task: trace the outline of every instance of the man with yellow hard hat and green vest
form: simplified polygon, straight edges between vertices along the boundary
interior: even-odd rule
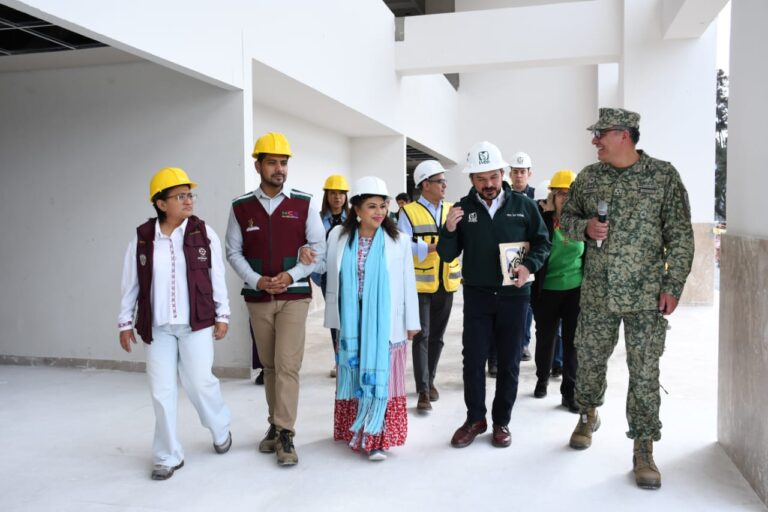
[[[325,253],[325,234],[319,213],[310,203],[311,195],[285,186],[291,149],[284,134],[271,132],[259,137],[254,148],[255,167],[261,179],[260,187],[233,200],[226,234],[226,252],[229,263],[245,283],[241,293],[246,301],[259,355],[264,369],[269,428],[265,437],[259,445],[259,452],[276,453],[278,465],[297,465],[298,459],[293,442],[299,392],[299,374],[304,352],[306,319],[311,298],[311,289],[308,277],[316,265],[298,262],[298,252],[301,247],[308,246],[316,253]]]
[[[413,338],[413,359],[414,373],[418,395],[417,410],[428,411],[432,409],[431,402],[439,400],[439,393],[434,384],[437,366],[444,343],[443,336],[446,329],[453,301],[453,294],[459,287],[461,280],[461,264],[457,258],[447,263],[441,259],[436,250],[440,228],[443,224],[452,204],[444,201],[446,187],[445,170],[438,161],[430,160],[419,163],[414,172],[414,181],[421,193],[419,199],[402,207],[398,220],[398,228],[412,239],[412,250],[418,296],[421,331]]]

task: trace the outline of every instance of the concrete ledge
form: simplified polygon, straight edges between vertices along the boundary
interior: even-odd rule
[[[768,397],[765,391],[768,387],[768,340],[765,327],[768,322],[768,295],[764,289],[768,275],[768,240],[728,234],[723,234],[721,246],[721,264],[718,393],[718,440],[726,453],[763,501],[768,503],[768,426],[764,418],[768,407]]]
[[[714,241],[714,236],[711,223],[693,223],[695,246],[695,252],[691,272],[688,277],[680,302],[685,305],[700,305],[711,306],[714,302],[714,258],[715,254]]]
[[[41,357],[33,356],[24,356],[4,355],[0,354],[0,365],[31,366],[68,367],[73,368],[126,371],[133,372],[145,372],[146,366],[144,362],[74,358]],[[250,368],[228,367],[213,367],[213,373],[219,378],[244,379],[250,378]]]

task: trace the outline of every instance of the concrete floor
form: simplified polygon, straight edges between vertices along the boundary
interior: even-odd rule
[[[449,438],[465,417],[460,369],[461,297],[457,296],[437,383],[442,397],[430,415],[416,414],[414,393],[409,396],[409,437],[405,446],[392,450],[386,463],[372,463],[331,440],[334,382],[328,375],[332,359],[329,338],[318,312],[310,316],[296,441],[301,464],[293,468],[276,467],[274,456],[257,453],[256,446],[267,427],[263,389],[245,380],[223,380],[223,394],[233,412],[233,449],[223,457],[213,452],[210,439],[185,396],[180,399],[181,438],[186,452],[186,466],[166,483],[149,480],[153,416],[145,374],[60,368],[0,366],[0,511],[68,511],[223,510],[274,511],[313,510],[462,510],[486,508],[509,510],[643,510],[696,511],[767,510],[716,442],[717,307],[682,307],[672,316],[662,368],[662,384],[669,394],[662,397],[663,440],[656,445],[656,460],[664,480],[660,491],[646,491],[636,488],[631,471],[631,441],[625,437],[624,399],[627,385],[625,354],[621,341],[611,361],[606,405],[600,409],[603,422],[591,449],[578,453],[566,445],[577,418],[559,406],[558,380],[550,385],[550,395],[541,401],[531,397],[535,381],[533,362],[523,363],[519,396],[511,417],[512,447],[503,450],[491,447],[489,433],[478,438],[473,445],[460,450],[449,447]]]

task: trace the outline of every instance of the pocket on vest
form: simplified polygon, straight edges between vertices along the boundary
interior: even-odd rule
[[[198,321],[204,321],[215,317],[215,305],[213,299],[213,295],[212,284],[206,280],[199,280],[196,284],[196,316]]]

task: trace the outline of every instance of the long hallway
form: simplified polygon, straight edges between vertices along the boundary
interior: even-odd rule
[[[532,398],[535,381],[534,362],[522,363],[520,390],[510,425],[513,446],[504,450],[491,447],[489,434],[482,435],[469,447],[455,450],[448,445],[452,433],[464,419],[461,377],[461,297],[457,294],[437,383],[442,395],[429,416],[416,413],[413,381],[409,374],[409,437],[405,446],[392,450],[386,463],[372,463],[331,440],[334,380],[328,377],[332,359],[329,337],[318,311],[310,316],[296,442],[300,463],[296,468],[278,468],[272,455],[259,454],[255,448],[267,427],[263,389],[246,380],[223,380],[223,393],[233,413],[233,448],[227,455],[216,455],[186,396],[180,399],[179,421],[186,465],[166,483],[149,480],[153,415],[145,374],[70,368],[0,366],[0,474],[0,509],[4,512],[64,511],[227,510],[271,511],[482,510],[762,511],[767,510],[716,442],[717,355],[718,307],[681,307],[672,317],[662,364],[662,402],[663,440],[656,445],[656,461],[662,473],[663,486],[658,492],[637,489],[631,471],[632,442],[625,437],[624,399],[628,380],[622,341],[611,358],[606,405],[600,409],[603,422],[589,451],[575,452],[566,445],[577,417],[559,406],[558,380],[551,382],[546,399]]]

